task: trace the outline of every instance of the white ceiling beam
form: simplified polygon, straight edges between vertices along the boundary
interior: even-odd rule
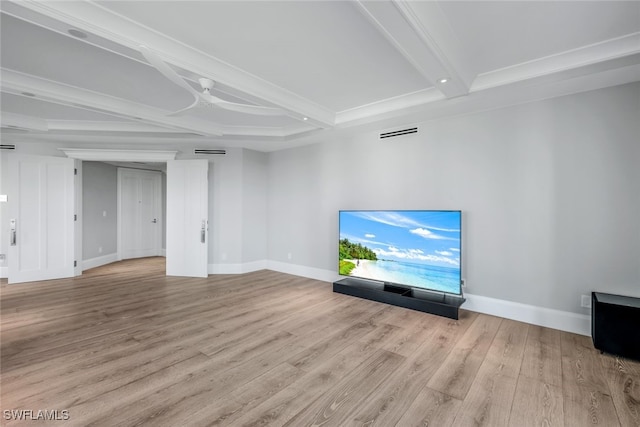
[[[170,134],[179,133],[185,133],[185,130],[161,127],[145,123],[137,122],[103,121],[73,120],[50,120],[46,120],[49,130],[54,131],[75,131],[98,132],[121,132],[144,133],[166,133]]]
[[[492,71],[478,75],[470,89],[474,92],[545,76],[549,76],[572,69],[585,68],[598,64],[603,64],[618,59],[640,54],[640,31],[628,35],[541,58]]]
[[[266,137],[270,137],[283,138],[311,131],[318,129],[313,126],[306,126],[302,124],[293,126],[279,127],[249,126],[225,126],[222,128],[225,136]]]
[[[43,119],[31,116],[6,112],[0,112],[0,122],[2,127],[19,129],[31,131],[40,131],[45,132],[49,129],[47,122]]]
[[[260,99],[289,111],[291,117],[301,120],[307,116],[307,123],[326,128],[334,125],[335,116],[334,112],[307,99],[218,59],[109,10],[96,3],[83,1],[59,2],[23,1],[11,3],[11,13],[15,16],[20,16],[20,7],[67,24],[71,28],[76,28],[136,51],[143,45],[154,51],[164,61],[198,75],[211,78],[222,84],[242,91],[253,97]]]
[[[412,2],[388,1],[357,1],[356,5],[363,14],[390,42],[428,81],[432,85],[442,92],[448,99],[467,94],[471,83],[475,75],[463,58],[456,36],[449,27],[442,12],[436,2]],[[443,78],[449,79],[445,84],[438,82]]]
[[[177,128],[185,131],[207,135],[223,135],[219,125],[192,118],[184,117],[168,117],[166,111],[160,109],[68,85],[54,82],[1,67],[2,75],[2,80],[0,84],[2,91],[18,94],[25,92],[34,93],[39,99],[63,104],[78,108],[82,108],[116,116],[137,118],[164,127]]]

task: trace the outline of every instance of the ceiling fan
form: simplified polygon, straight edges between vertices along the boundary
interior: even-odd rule
[[[194,96],[194,102],[187,107],[168,114],[170,116],[179,115],[189,110],[197,107],[201,105],[210,106],[216,106],[224,109],[241,113],[266,116],[276,116],[285,115],[286,113],[282,108],[257,106],[226,101],[210,94],[210,91],[215,84],[213,80],[206,78],[200,78],[199,81],[203,91],[199,92],[190,85],[166,63],[161,59],[146,46],[142,45],[139,48],[145,59],[163,75],[172,82],[185,89]]]

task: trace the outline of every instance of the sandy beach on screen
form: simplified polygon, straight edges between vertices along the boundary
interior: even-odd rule
[[[348,274],[354,276],[367,278],[371,277],[371,273],[369,267],[370,260],[360,260],[358,265],[357,260],[344,260],[352,263],[357,266]]]

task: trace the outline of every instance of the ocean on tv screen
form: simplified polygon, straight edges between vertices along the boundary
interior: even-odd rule
[[[461,252],[461,211],[340,211],[339,274],[456,294],[461,294],[460,282],[461,274],[460,260]]]

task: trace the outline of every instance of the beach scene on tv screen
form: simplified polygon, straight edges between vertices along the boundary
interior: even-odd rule
[[[339,273],[343,275],[368,279],[456,294],[460,294],[461,262],[461,244],[460,211],[341,211],[339,221]]]

